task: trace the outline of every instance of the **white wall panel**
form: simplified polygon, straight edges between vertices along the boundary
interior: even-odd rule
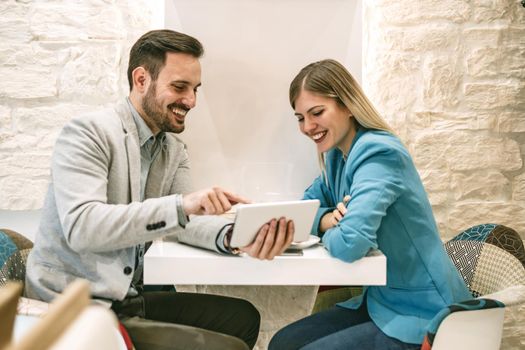
[[[324,1],[320,0],[166,0],[165,26],[194,36],[203,43],[206,52],[202,62],[203,71],[201,88],[196,108],[187,115],[187,127],[180,137],[187,143],[191,159],[194,183],[197,188],[217,184],[230,188],[258,201],[298,198],[313,179],[319,173],[316,161],[315,145],[298,131],[296,119],[288,102],[288,88],[291,80],[303,66],[313,61],[326,58],[334,58],[344,63],[359,80],[361,76],[361,1],[341,0]]]

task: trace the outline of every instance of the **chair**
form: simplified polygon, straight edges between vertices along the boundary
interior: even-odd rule
[[[0,229],[0,286],[4,285],[9,281],[17,281],[24,282],[25,280],[26,263],[28,254],[33,246],[32,242],[17,232],[7,229]]]
[[[474,349],[484,350],[499,349],[501,344],[505,307],[525,305],[525,250],[520,236],[512,229],[502,225],[492,224],[482,224],[467,229],[449,241],[444,244],[446,250],[473,295],[473,299],[453,305],[445,309],[434,318],[421,350],[431,349],[435,350]]]
[[[25,278],[27,257],[34,244],[22,235],[12,230],[6,229],[0,229],[0,288],[4,287],[13,282],[19,282],[22,291]],[[37,300],[21,297],[17,298],[17,308],[14,309],[19,315],[44,317],[49,312],[50,304]],[[119,328],[127,348],[133,350],[133,345],[125,328],[119,322]],[[86,312],[91,315],[87,319],[106,317],[99,315],[104,312],[93,310],[90,306]],[[80,319],[80,325],[84,322]],[[0,349],[4,348],[0,344]],[[10,330],[9,338],[12,332]],[[106,309],[105,312],[110,312]]]
[[[101,306],[88,306],[90,301],[89,292],[89,283],[84,280],[78,279],[66,288],[63,293],[52,302],[48,312],[31,328],[25,333],[21,339],[12,340],[9,333],[6,337],[9,341],[3,344],[2,349],[11,350],[50,349],[54,350],[77,349],[123,349],[125,345],[119,333],[117,319],[113,313]],[[10,287],[14,284],[12,282],[2,288],[11,293],[11,301],[13,294]],[[18,294],[21,290],[22,285],[18,284]],[[16,310],[16,297],[14,305]]]
[[[17,308],[18,299],[22,291],[22,284],[15,282],[9,282],[0,289],[0,349],[3,349],[11,343],[12,336]]]

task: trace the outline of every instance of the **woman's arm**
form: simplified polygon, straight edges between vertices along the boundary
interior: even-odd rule
[[[316,199],[320,200],[320,207],[317,212],[312,227],[311,233],[315,235],[319,235],[325,232],[329,228],[322,221],[326,216],[334,210],[335,206],[331,198],[330,192],[322,176],[318,176],[314,181],[310,187],[306,190],[303,196],[303,199]]]
[[[336,226],[326,232],[322,241],[333,256],[348,262],[354,261],[364,256],[372,248],[377,248],[377,232],[388,209],[404,191],[404,182],[402,176],[402,169],[404,162],[401,155],[397,150],[380,145],[371,145],[352,161],[352,165],[345,176],[349,178],[345,180],[351,182],[350,191],[351,199],[348,205],[348,211]]]

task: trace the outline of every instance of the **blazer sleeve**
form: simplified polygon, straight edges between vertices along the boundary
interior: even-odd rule
[[[56,205],[58,219],[64,235],[71,249],[76,251],[105,252],[129,247],[161,237],[179,228],[175,209],[176,205],[175,196],[148,199],[142,202],[133,202],[128,204],[126,197],[129,193],[118,194],[126,204],[110,203],[108,197],[109,169],[119,161],[127,161],[126,158],[113,159],[116,157],[126,157],[122,146],[116,145],[124,137],[121,130],[116,135],[111,135],[111,130],[118,130],[114,127],[103,126],[83,118],[76,118],[66,125],[57,139],[52,159],[51,171],[53,195]],[[112,181],[122,181],[122,188],[128,188],[128,174],[123,171],[120,178]]]
[[[302,199],[316,199],[320,200],[320,206],[315,216],[311,231],[312,235],[320,235],[319,227],[321,219],[326,213],[335,210],[335,205],[331,198],[330,192],[326,184],[322,175],[321,175],[316,178],[312,184],[305,192]]]
[[[352,162],[352,165],[345,175],[345,181],[351,182],[350,191],[351,199],[347,206],[348,211],[338,225],[327,231],[323,237],[323,242],[331,255],[344,261],[351,262],[361,258],[372,248],[377,248],[377,232],[388,209],[404,191],[404,184],[402,176],[404,163],[401,155],[397,150],[377,145],[373,145],[362,151]]]
[[[192,215],[189,222],[184,229],[176,231],[174,235],[179,242],[222,253],[218,247],[216,242],[219,234],[226,225],[230,225],[232,221],[221,216],[209,215]],[[170,190],[170,194],[180,194],[184,195],[193,191],[193,187],[191,183],[190,172],[190,162],[185,146],[183,152],[183,157],[176,170]],[[173,215],[177,215],[174,208]]]

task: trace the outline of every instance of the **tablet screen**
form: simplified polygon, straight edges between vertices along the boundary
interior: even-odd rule
[[[243,247],[249,245],[254,239],[257,233],[262,226],[273,218],[278,219],[283,216],[288,220],[293,220],[295,228],[294,237],[294,242],[301,242],[309,239],[310,234],[315,216],[320,204],[319,200],[304,200],[247,204],[242,204],[237,207],[234,226],[230,245],[233,247]]]

